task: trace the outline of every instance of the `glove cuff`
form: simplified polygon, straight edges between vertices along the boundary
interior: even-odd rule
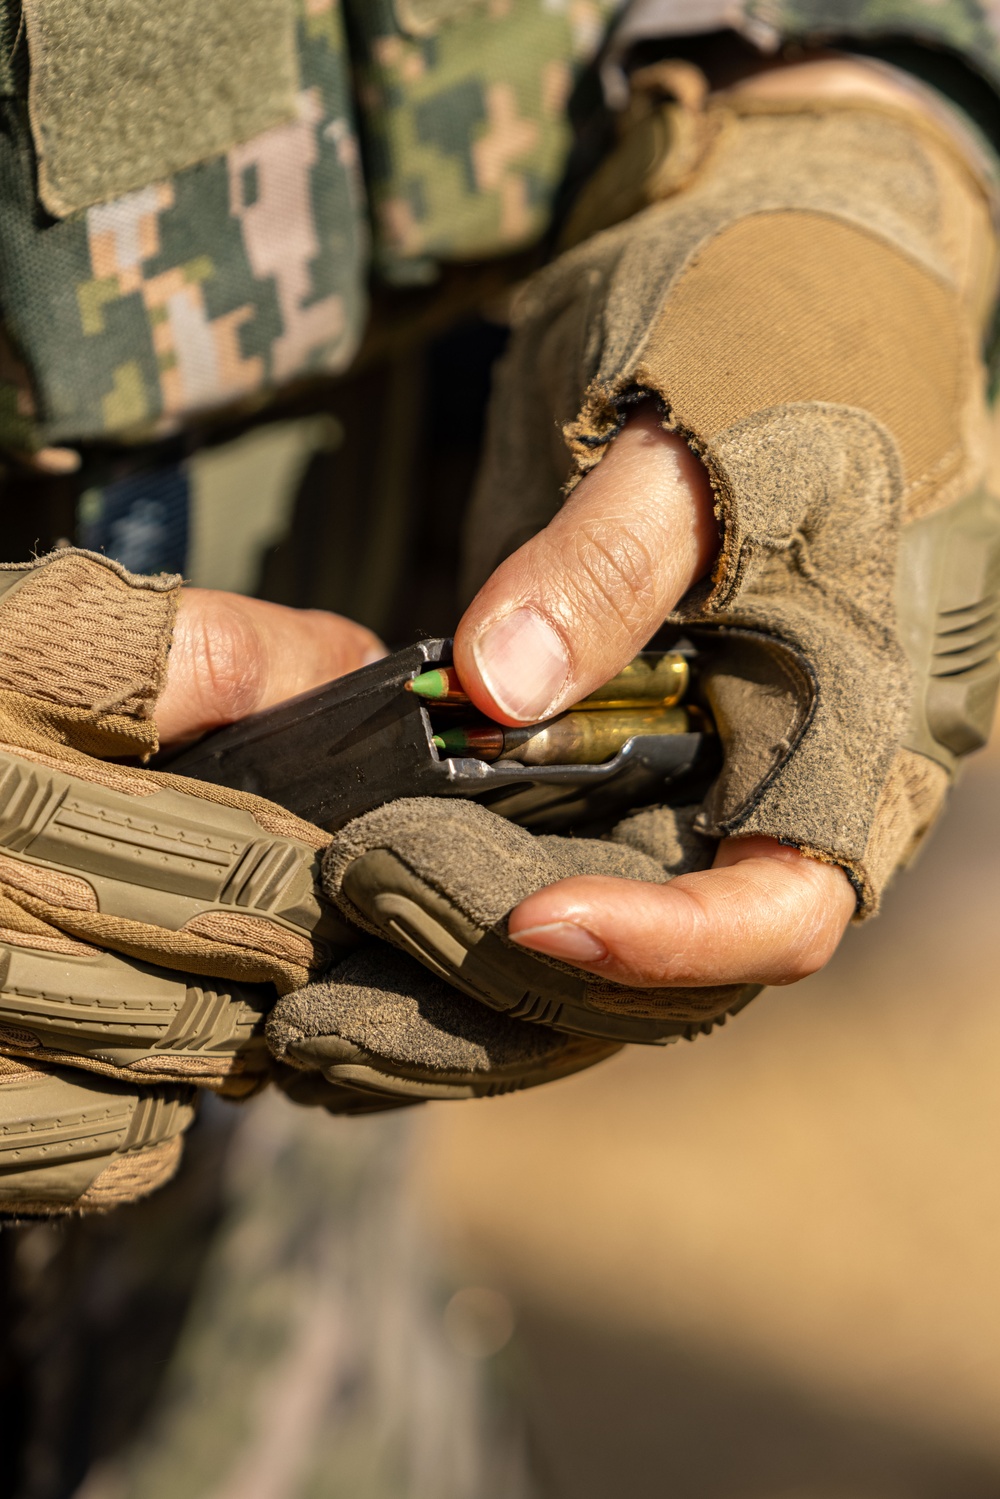
[[[67,547],[26,565],[0,565],[0,740],[41,751],[56,742],[98,758],[149,757],[159,747],[153,713],[165,679],[168,653],[182,580],[178,575],[138,576],[98,553]]]

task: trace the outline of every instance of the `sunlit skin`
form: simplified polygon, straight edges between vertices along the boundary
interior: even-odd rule
[[[681,877],[662,887],[590,877],[564,881],[540,891],[515,909],[509,927],[520,942],[625,983],[647,985],[741,981],[789,983],[820,966],[830,956],[854,907],[853,893],[841,872],[763,838],[724,842],[713,870]],[[187,589],[182,595],[157,722],[163,744],[182,742],[362,666],[382,653],[383,646],[371,632],[335,614],[293,609],[211,590]],[[600,555],[612,559],[626,504],[631,538],[648,526],[643,553],[654,567],[667,548],[654,546],[658,512],[674,533],[686,537],[676,556],[664,562],[642,593],[663,610],[710,564],[717,541],[709,491],[686,446],[661,431],[648,413],[631,421],[602,465],[582,484],[543,538],[509,560],[482,592],[486,611],[521,602],[542,558],[548,571],[544,598],[586,600],[586,589],[559,589],[557,565],[572,570],[582,535],[598,538]],[[624,609],[615,635],[610,613],[585,616],[578,631],[567,606],[558,619],[572,641],[584,643],[570,690],[576,696],[605,680],[642,642],[645,626]],[[687,496],[687,516],[677,514],[678,497]],[[465,632],[477,622],[472,609],[462,623]],[[465,684],[481,693],[469,671]],[[634,570],[626,585],[636,595]]]
[[[162,745],[169,746],[198,736],[357,669],[385,653],[383,645],[369,630],[336,614],[315,610],[298,610],[221,591],[189,588],[181,594],[164,688],[157,705],[156,720]]]
[[[456,663],[466,689],[482,710],[506,723],[518,722],[497,701],[483,677],[476,645],[499,617],[526,607],[550,624],[565,644],[570,669],[552,704],[552,711],[580,698],[612,676],[642,646],[689,587],[709,570],[719,545],[711,491],[705,471],[682,439],[663,431],[654,412],[644,408],[631,418],[600,465],[580,483],[552,523],[499,567],[466,611],[456,636]],[[548,886],[514,908],[507,930],[520,944],[630,986],[690,985],[738,982],[792,983],[821,967],[832,954],[856,906],[853,890],[840,868],[815,861],[766,837],[724,840],[711,870],[682,876],[662,886],[598,877],[577,877]]]
[[[462,682],[478,708],[507,725],[550,715],[611,678],[653,634],[685,591],[710,569],[719,544],[707,475],[683,440],[662,430],[653,411],[641,408],[631,417],[598,467],[581,482],[550,525],[500,566],[467,609],[456,634],[455,660]],[[510,936],[520,944],[630,986],[703,985],[745,981],[788,984],[805,977],[830,959],[855,908],[855,894],[843,871],[766,838],[723,840],[711,869],[658,885],[594,877],[571,878],[540,890],[516,907],[509,920]],[[189,590],[184,597],[157,720],[164,740],[181,741],[373,660],[381,646],[367,631],[337,616],[291,610],[223,594]],[[910,94],[849,60],[828,60],[761,72],[737,86],[747,92],[876,97],[918,109]],[[527,624],[542,666],[532,675],[502,669],[521,660],[510,620]],[[491,679],[487,632],[507,620],[494,642],[501,646]]]

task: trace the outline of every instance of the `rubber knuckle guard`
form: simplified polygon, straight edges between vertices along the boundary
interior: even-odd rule
[[[193,1081],[236,1095],[254,1090],[266,1077],[269,1059],[262,1024],[273,997],[268,990],[208,981],[139,963],[70,939],[23,934],[18,942],[0,941],[0,1051],[30,1059],[77,1065],[111,1077],[120,1076],[139,1082]]]
[[[192,1093],[185,1089],[149,1089],[141,1092],[59,1069],[24,1065],[0,1057],[0,1213],[14,1217],[104,1211],[148,1194],[169,1180],[179,1165],[182,1135],[194,1118]]]
[[[270,979],[274,959],[304,970],[324,960],[323,933],[336,937],[341,931],[315,893],[318,864],[315,848],[292,839],[270,835],[246,809],[207,803],[173,787],[138,781],[133,792],[71,774],[0,752],[0,888],[81,937],[129,944],[152,958],[175,954],[198,968],[213,948],[230,956],[235,972],[252,982]]]
[[[408,798],[365,815],[336,834],[324,861],[324,885],[329,895],[353,922],[401,950],[443,981],[507,1017],[607,1043],[660,1044],[694,1036],[742,1006],[759,992],[759,986],[724,986],[684,989],[635,989],[594,978],[564,964],[534,956],[510,942],[504,930],[509,910],[540,887],[572,874],[595,873],[662,882],[667,871],[651,857],[626,845],[598,840],[539,838],[473,803]]]

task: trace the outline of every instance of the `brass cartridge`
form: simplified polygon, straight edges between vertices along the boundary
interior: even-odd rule
[[[599,764],[612,759],[627,741],[635,736],[687,733],[690,726],[687,712],[678,706],[645,710],[591,712],[574,710],[546,722],[514,728],[486,725],[458,726],[439,730],[435,737],[436,748],[448,757],[466,756],[491,761],[515,761],[524,765]]]

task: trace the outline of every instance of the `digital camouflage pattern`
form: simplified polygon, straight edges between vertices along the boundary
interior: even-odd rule
[[[991,0],[751,0],[732,9],[744,12],[752,24],[770,30],[776,38],[821,39],[843,37],[870,39],[891,37],[922,41],[964,56],[996,87],[1000,89],[1000,14]]]
[[[989,0],[660,0],[657,9],[668,19],[673,13],[674,23],[664,27],[664,34],[708,33],[727,28],[738,31],[764,51],[774,51],[785,41],[816,43],[841,39],[919,41],[964,57],[995,86],[1000,86],[1000,16]],[[634,0],[636,12],[646,8],[643,0]]]
[[[571,143],[566,103],[580,70],[594,58],[619,7],[619,0],[349,0],[349,29],[337,0],[297,0],[300,78],[297,116],[211,160],[60,221],[40,208],[27,95],[31,61],[17,0],[0,0],[0,292],[6,335],[0,338],[0,444],[21,449],[111,435],[137,439],[173,427],[189,414],[232,406],[299,377],[340,371],[350,363],[364,327],[371,239],[377,268],[396,281],[429,279],[437,262],[495,256],[532,243],[546,230]],[[736,28],[766,52],[786,41],[917,39],[962,56],[1000,92],[1000,12],[979,0],[656,0],[656,35]],[[367,164],[374,234],[369,231],[359,137]],[[348,61],[347,32],[356,40],[356,55]]]
[[[0,286],[9,340],[28,368],[21,371],[9,346],[0,360],[0,441],[15,447],[115,434],[137,434],[170,426],[189,413],[227,405],[300,375],[344,368],[354,352],[364,320],[364,278],[368,251],[358,144],[351,110],[344,31],[336,0],[300,0],[298,118],[271,128],[220,157],[61,221],[39,209],[26,107],[27,66],[23,37],[12,46],[19,63],[0,78]]]
[[[578,70],[595,56],[619,0],[494,0],[470,5],[462,0],[352,0],[348,2],[363,44],[359,67],[359,97],[369,151],[371,195],[381,267],[397,277],[406,275],[405,261],[477,258],[514,250],[537,239],[549,223],[552,200],[564,172],[571,139],[566,107]]]

